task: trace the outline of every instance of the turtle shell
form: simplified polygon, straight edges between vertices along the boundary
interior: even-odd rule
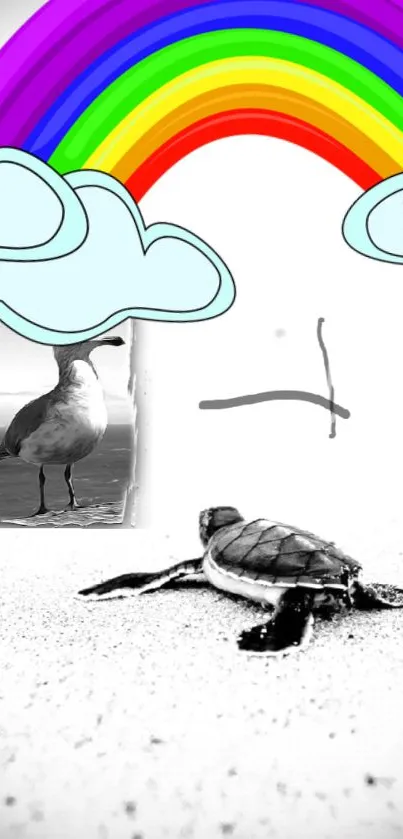
[[[211,537],[208,551],[213,561],[224,571],[257,581],[275,585],[289,586],[302,585],[314,588],[324,588],[328,587],[347,588],[349,578],[357,576],[361,568],[358,562],[346,555],[332,543],[325,541],[313,534],[291,526],[263,519],[259,519],[251,522],[241,522],[222,528]]]

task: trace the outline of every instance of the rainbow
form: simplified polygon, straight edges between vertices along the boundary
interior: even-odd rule
[[[365,189],[403,169],[403,0],[243,0],[58,0],[51,0],[20,29],[0,52],[0,144],[25,149],[51,164],[60,173],[85,168],[101,169],[122,181],[138,201],[169,167],[201,145],[234,134],[258,134],[277,137],[305,147],[333,164]]]

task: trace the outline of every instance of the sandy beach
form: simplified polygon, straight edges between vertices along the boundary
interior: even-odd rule
[[[392,839],[403,834],[403,720],[401,710],[403,686],[403,612],[358,613],[316,623],[314,642],[306,652],[278,661],[246,657],[237,651],[234,639],[240,630],[262,620],[261,608],[229,598],[196,582],[139,598],[127,597],[96,603],[74,598],[79,587],[112,575],[154,564],[173,553],[170,543],[141,531],[94,531],[89,538],[70,530],[60,540],[55,531],[42,531],[41,539],[26,531],[3,533],[1,558],[0,831],[2,839],[215,839],[226,835],[239,839],[300,839]],[[382,579],[402,583],[401,560],[383,562]],[[85,538],[91,539],[89,556],[84,557]],[[14,545],[13,557],[4,548]]]

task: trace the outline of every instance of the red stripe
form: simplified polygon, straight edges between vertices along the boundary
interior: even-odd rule
[[[206,117],[178,133],[159,148],[136,170],[126,182],[126,186],[138,203],[141,199],[163,174],[184,157],[201,146],[222,138],[237,135],[264,135],[286,140],[309,150],[331,163],[357,183],[362,189],[366,190],[381,180],[381,175],[374,170],[349,149],[319,129],[299,119],[276,112],[259,109],[238,109]]]

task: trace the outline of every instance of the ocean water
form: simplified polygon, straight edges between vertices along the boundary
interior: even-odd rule
[[[88,456],[74,466],[73,477],[76,496],[79,503],[86,507],[95,507],[99,505],[115,505],[124,498],[126,488],[131,476],[133,456],[133,433],[130,425],[113,425],[108,428],[100,445]],[[31,516],[39,508],[39,471],[37,467],[25,463],[17,458],[11,457],[0,461],[0,522],[5,519],[20,519]],[[69,501],[68,491],[64,478],[64,466],[45,466],[46,483],[45,488],[47,508],[53,512],[64,510]],[[3,429],[0,433],[0,439],[3,439]],[[79,510],[76,515],[81,515]]]

